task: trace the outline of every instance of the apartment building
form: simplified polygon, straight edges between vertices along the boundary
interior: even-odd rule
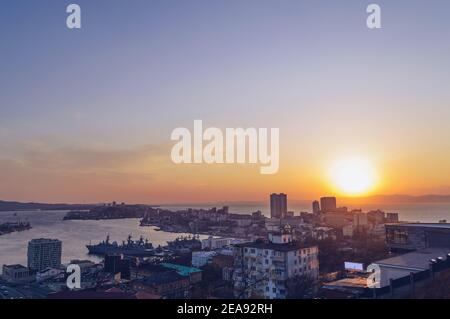
[[[234,272],[233,276],[235,297],[240,298],[256,297],[268,299],[284,299],[288,297],[288,281],[296,277],[309,278],[312,282],[317,281],[319,273],[318,250],[318,246],[310,246],[299,243],[292,240],[292,234],[285,229],[283,232],[270,234],[268,241],[257,241],[250,243],[239,244],[234,246]]]
[[[61,266],[62,242],[56,239],[42,239],[35,239],[31,240],[28,244],[28,251],[27,255],[28,259],[28,267],[33,270],[38,271],[43,270],[47,268],[58,268]]]

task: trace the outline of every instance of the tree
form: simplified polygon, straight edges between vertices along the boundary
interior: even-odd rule
[[[289,279],[286,283],[287,291],[287,299],[302,299],[309,298],[313,295],[314,291],[314,280],[309,276],[303,275],[299,275]]]

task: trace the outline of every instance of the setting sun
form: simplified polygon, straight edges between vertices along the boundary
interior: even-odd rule
[[[376,174],[374,168],[370,162],[362,158],[358,158],[350,158],[344,159],[336,163],[332,168],[331,173],[332,183],[337,190],[348,195],[362,195],[367,193],[374,188],[376,181]]]

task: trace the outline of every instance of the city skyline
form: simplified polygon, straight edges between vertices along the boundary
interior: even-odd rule
[[[313,200],[325,195],[364,197],[379,194],[450,194],[450,147],[448,139],[439,138],[450,135],[448,124],[450,94],[446,88],[450,75],[448,31],[450,3],[436,0],[432,6],[419,1],[376,1],[382,7],[383,29],[370,31],[365,24],[367,3],[357,1],[312,3],[304,1],[247,1],[243,2],[175,1],[169,5],[162,1],[134,1],[132,6],[119,1],[102,2],[80,0],[83,22],[82,30],[71,31],[65,27],[66,3],[50,1],[3,2],[0,6],[0,47],[4,63],[0,81],[3,93],[0,99],[0,172],[0,199],[20,201],[86,203],[109,202],[115,200],[136,203],[207,203],[233,201],[266,201],[267,195],[275,191],[287,193],[291,199]],[[195,119],[202,119],[206,125],[220,127],[280,127],[280,170],[275,176],[261,176],[257,167],[250,165],[174,165],[170,159],[170,132],[177,127],[190,127]],[[352,172],[343,177],[334,170],[338,163],[354,163],[353,157],[368,163],[360,166],[368,178],[350,186],[346,182]]]

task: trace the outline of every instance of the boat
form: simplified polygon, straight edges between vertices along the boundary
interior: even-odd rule
[[[155,250],[150,242],[146,239],[144,240],[142,235],[138,241],[133,241],[131,235],[128,236],[127,241],[123,241],[121,245],[116,242],[110,242],[110,238],[108,233],[105,241],[103,241],[98,244],[94,245],[90,244],[86,246],[90,254],[101,256],[119,254],[134,257],[149,257],[155,255]]]
[[[198,235],[195,235],[191,236],[181,236],[177,238],[173,241],[168,241],[167,244],[166,248],[172,251],[179,252],[187,252],[189,251],[200,250],[202,246]]]

